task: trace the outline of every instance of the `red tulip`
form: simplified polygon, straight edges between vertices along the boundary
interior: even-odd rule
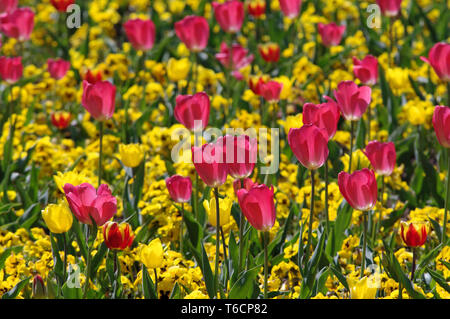
[[[327,47],[340,45],[338,44],[342,41],[342,37],[346,29],[345,24],[344,26],[340,26],[336,25],[336,23],[325,24],[319,23],[318,26],[318,31],[321,36],[323,45]]]
[[[233,182],[233,188],[236,195],[237,197],[237,192],[242,188],[249,190],[255,185],[258,185],[249,178],[244,178],[242,179],[235,179]],[[243,187],[242,186],[242,182],[243,183]]]
[[[324,164],[328,157],[329,152],[328,147],[328,135],[326,130],[310,124],[306,124],[299,128],[291,128],[288,135],[288,142],[292,151],[301,164],[305,167],[311,170],[314,170],[320,167]]]
[[[429,52],[429,58],[421,57],[421,59],[431,65],[438,76],[442,81],[446,82],[450,82],[450,44],[445,43],[441,42],[434,45]]]
[[[279,0],[279,2],[281,10],[285,16],[291,19],[295,18],[299,15],[301,7],[302,1],[300,0]]]
[[[398,15],[401,9],[401,4],[402,0],[376,0],[377,4],[378,4],[383,15],[387,16],[388,17],[394,17]]]
[[[68,7],[76,2],[74,1],[76,0],[50,0],[51,4],[55,7],[54,8],[60,12],[66,12]]]
[[[367,55],[362,61],[353,56],[354,65],[353,70],[354,74],[363,84],[368,85],[375,85],[378,80],[378,62],[377,58],[371,55]]]
[[[32,286],[32,295],[34,299],[43,299],[47,297],[46,287],[43,278],[39,275],[35,275],[33,279]]]
[[[85,80],[91,84],[95,84],[95,83],[103,81],[102,80],[102,73],[100,70],[96,72],[91,72],[93,71],[89,70],[85,73],[84,77],[84,81]]]
[[[261,95],[261,85],[267,82],[268,78],[269,77],[261,76],[252,76],[250,77],[249,78],[249,87],[252,92],[257,95]]]
[[[258,46],[258,50],[262,58],[267,62],[278,62],[278,61],[280,57],[280,48],[278,44],[274,43],[266,43],[268,44],[263,44]]]
[[[246,135],[236,136],[226,135],[223,139],[226,150],[226,163],[228,167],[228,174],[234,178],[239,179],[245,178],[251,175],[255,165],[257,158],[257,138],[251,138]]]
[[[123,223],[119,224],[111,221],[107,221],[103,226],[103,234],[105,245],[110,249],[114,249],[123,250],[131,246],[134,239],[134,235],[132,231],[131,226],[127,223]]]
[[[252,0],[248,3],[247,8],[247,10],[249,14],[255,18],[259,18],[263,15],[265,14],[266,8],[266,4],[265,0]]]
[[[65,193],[66,198],[73,213],[80,222],[85,224],[92,225],[92,221],[93,219],[97,226],[101,226],[114,216],[117,211],[117,200],[111,193],[109,187],[105,184],[100,185],[97,191],[90,183],[84,183],[78,186],[74,186],[70,184],[65,184],[63,188]]]
[[[230,0],[221,4],[217,2],[212,3],[213,8],[215,17],[218,23],[223,30],[228,33],[237,33],[241,28],[243,23],[244,17],[244,8],[243,3],[237,0]]]
[[[205,144],[201,147],[192,147],[192,161],[199,176],[207,186],[214,188],[224,184],[227,178],[228,170],[225,161],[225,149],[223,140],[219,140],[215,143],[209,143]]]
[[[207,126],[209,121],[210,107],[210,101],[208,95],[204,92],[200,92],[193,95],[181,95],[177,96],[176,101],[176,105],[174,109],[174,115],[176,120],[182,124],[188,129],[192,131],[196,129],[203,129]]]
[[[103,121],[111,118],[114,112],[115,106],[115,100],[116,88],[114,85],[107,81],[98,82],[94,84],[91,84],[84,79],[83,84],[82,106],[90,113],[93,118],[99,121]]]
[[[57,80],[58,80],[64,77],[67,72],[70,68],[70,62],[62,59],[58,59],[56,60],[52,59],[48,59],[47,61],[48,71],[50,73],[51,77]]]
[[[175,202],[180,203],[188,202],[190,200],[192,192],[192,180],[188,177],[183,177],[179,175],[176,175],[169,177],[165,180],[167,188],[171,197]]]
[[[375,206],[377,199],[377,184],[374,172],[366,168],[350,174],[343,171],[338,174],[338,185],[341,193],[350,206],[357,210],[366,211],[371,210]]]
[[[276,213],[274,201],[274,190],[272,185],[270,189],[264,184],[256,184],[248,190],[244,188],[239,189],[237,192],[238,201],[242,212],[249,222],[255,229],[266,232],[272,228],[275,222],[276,217]]]
[[[394,169],[396,161],[396,152],[394,143],[392,142],[383,143],[378,141],[370,141],[366,147],[364,152],[367,157],[371,163],[373,168],[377,174],[385,176],[390,176]]]
[[[128,39],[136,50],[141,50],[146,51],[152,49],[155,41],[155,25],[151,20],[133,19],[134,20],[129,20],[123,25]]]
[[[175,23],[175,30],[176,34],[180,40],[184,43],[189,50],[196,52],[202,51],[207,46],[209,37],[209,26],[207,21],[204,17],[196,16],[187,16],[182,20]]]
[[[340,118],[340,112],[336,102],[328,96],[325,96],[328,102],[316,105],[311,103],[306,103],[303,107],[303,124],[312,124],[318,127],[326,130],[328,135],[328,141],[335,136],[337,129],[338,122]]]
[[[248,50],[244,49],[241,45],[237,44],[232,44],[231,55],[230,54],[230,49],[224,41],[221,45],[221,51],[215,55],[221,64],[232,71],[233,76],[239,80],[243,78],[239,70],[252,62],[254,57],[252,54],[247,56]]]
[[[400,232],[402,239],[407,246],[412,247],[419,247],[423,245],[426,241],[428,232],[427,227],[425,223],[419,223],[411,222],[409,223],[401,222],[401,230]]]
[[[0,15],[4,13],[8,13],[16,9],[18,4],[18,0],[0,0]]]
[[[280,95],[282,90],[283,84],[275,81],[268,81],[268,82],[261,84],[261,96],[267,101],[271,103],[278,102],[280,98]]]
[[[450,108],[446,106],[436,106],[433,115],[432,121],[436,136],[439,142],[442,146],[446,148],[450,148]]]
[[[0,78],[10,84],[14,84],[15,83],[22,77],[23,73],[23,66],[21,61],[21,57],[10,58],[4,57],[0,57]]]
[[[337,90],[334,91],[334,95],[336,99],[339,108],[342,114],[346,120],[355,121],[359,120],[362,116],[370,103],[371,99],[371,88],[367,86],[358,87],[353,81],[343,81],[338,84]]]
[[[66,129],[69,125],[71,120],[71,114],[68,112],[63,111],[59,111],[59,112],[52,113],[51,117],[51,121],[54,126],[60,130]]]
[[[18,8],[8,13],[0,18],[0,31],[9,37],[18,39],[20,41],[24,41],[29,39],[32,31],[34,27],[34,13],[30,8],[26,7],[27,8]]]

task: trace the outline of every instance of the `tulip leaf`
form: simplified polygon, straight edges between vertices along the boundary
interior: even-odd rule
[[[349,290],[349,287],[346,278],[342,273],[336,266],[332,265],[330,265],[329,268],[337,278],[342,285],[348,290]]]
[[[179,286],[178,282],[175,282],[174,286],[171,292],[169,299],[182,299],[180,286]]]
[[[200,247],[202,239],[204,238],[203,231],[203,230],[201,226],[195,219],[193,215],[189,211],[185,211],[184,214],[184,221],[186,225],[188,233],[189,238],[194,248],[198,251],[200,251]]]
[[[437,272],[433,270],[432,270],[427,267],[427,271],[436,282],[449,293],[450,293],[450,287],[443,276]]]
[[[153,282],[148,272],[146,267],[143,264],[142,272],[142,276],[143,292],[145,299],[158,299],[155,291],[155,287]]]
[[[93,278],[93,275],[96,274],[97,271],[102,261],[108,250],[108,249],[104,242],[99,246],[99,248],[92,260],[91,267],[91,278]]]
[[[232,287],[228,296],[229,299],[247,299],[251,297],[253,291],[254,283],[260,271],[261,266],[257,266],[242,273]]]
[[[444,245],[444,244],[441,243],[425,254],[420,260],[416,269],[416,278],[417,278],[421,277],[423,273],[428,266],[432,260],[434,260],[441,250]],[[447,243],[448,245],[448,240]]]
[[[63,277],[64,266],[60,256],[58,247],[54,237],[51,232],[50,234],[50,238],[52,251],[54,265],[53,270],[58,279],[58,282],[63,282],[64,278]]]
[[[64,284],[62,287],[62,292],[65,299],[82,299],[83,295],[82,289],[78,287],[69,287],[66,282]]]
[[[429,219],[433,227],[434,232],[435,230],[436,235],[438,238],[442,238],[442,228],[438,221],[434,219],[430,218]]]
[[[393,269],[396,275],[397,279],[408,292],[410,296],[416,299],[425,299],[425,296],[424,296],[419,292],[414,289],[413,285],[410,280],[407,276],[403,271],[398,261],[393,252],[391,252],[391,257],[389,258],[393,266]]]
[[[19,283],[10,290],[4,294],[3,293],[2,299],[15,299],[27,284],[28,284],[31,277],[27,277],[19,282]]]

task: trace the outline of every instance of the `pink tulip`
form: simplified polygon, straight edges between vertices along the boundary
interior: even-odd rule
[[[192,147],[192,160],[198,174],[206,185],[213,188],[218,187],[224,184],[227,178],[228,170],[225,161],[226,154],[225,153],[225,149],[223,140],[219,140],[215,143],[209,143],[205,144],[201,147]]]
[[[228,174],[234,178],[239,179],[245,178],[251,175],[255,165],[257,158],[257,138],[251,138],[246,135],[237,136],[227,135],[223,139],[225,144],[226,150],[226,161],[228,168]]]
[[[204,92],[200,92],[193,95],[181,95],[177,96],[176,101],[176,105],[174,109],[174,115],[176,120],[182,124],[188,129],[192,131],[196,129],[203,129],[207,126],[209,121],[210,107],[210,101],[208,95]]]
[[[266,83],[262,83],[260,87],[261,91],[260,93],[263,98],[267,101],[271,103],[278,102],[280,98],[280,96],[283,86],[283,84],[275,81],[267,81]]]
[[[434,45],[429,52],[429,58],[421,57],[421,59],[431,65],[438,76],[442,81],[446,82],[450,82],[450,44],[445,43],[441,42]]]
[[[50,73],[51,77],[57,80],[58,80],[64,77],[69,69],[70,69],[70,62],[62,59],[58,59],[56,60],[52,59],[48,59],[47,61],[48,71]]]
[[[377,184],[374,172],[366,168],[350,174],[343,171],[338,174],[338,185],[341,193],[350,206],[357,210],[366,211],[371,210],[375,206],[377,199]]]
[[[353,81],[343,81],[338,84],[337,90],[334,91],[334,95],[336,99],[339,108],[342,114],[346,120],[355,121],[359,120],[362,116],[366,110],[371,101],[371,88],[367,86],[358,87]]]
[[[187,16],[182,20],[175,23],[175,30],[176,34],[180,40],[184,43],[189,50],[196,52],[202,51],[207,46],[209,37],[209,26],[207,21],[204,17],[196,16]]]
[[[279,0],[279,2],[281,10],[285,16],[291,19],[295,18],[299,15],[301,7],[302,1],[300,0]]]
[[[19,8],[12,11],[0,18],[0,31],[4,33],[6,36],[18,39],[20,41],[24,41],[29,39],[34,26],[34,15],[35,15],[31,9],[26,7],[27,8]]]
[[[378,4],[383,15],[387,16],[388,17],[394,17],[398,15],[401,9],[401,4],[402,0],[376,0],[377,4]]]
[[[377,174],[385,176],[390,176],[394,169],[396,161],[396,152],[394,143],[392,142],[383,143],[378,141],[370,141],[366,147],[364,152],[367,157],[371,163],[373,168]]]
[[[149,50],[153,47],[155,40],[155,25],[151,20],[133,19],[134,20],[129,20],[123,25],[128,39],[136,50],[141,50],[145,51]]]
[[[259,231],[268,232],[274,225],[276,218],[276,213],[274,201],[274,190],[272,185],[270,189],[264,184],[256,184],[248,190],[244,188],[239,189],[237,192],[238,202],[243,214],[252,226]]]
[[[303,107],[303,124],[312,124],[318,127],[326,130],[328,135],[328,140],[333,138],[337,130],[338,122],[340,118],[340,112],[336,102],[326,95],[324,99],[328,99],[326,103],[316,105],[311,103],[306,103]]]
[[[239,71],[239,70],[248,65],[252,62],[254,57],[253,54],[247,55],[249,51],[238,44],[232,44],[231,55],[229,47],[224,41],[221,45],[221,51],[215,55],[215,56],[223,66],[231,70],[234,77],[238,79],[238,80],[242,80],[243,77]]]
[[[346,28],[345,26],[339,26],[334,23],[326,24],[319,23],[318,26],[318,31],[321,36],[323,45],[327,47],[334,46],[338,46],[341,41]]]
[[[296,157],[303,166],[311,170],[314,170],[320,167],[324,164],[328,157],[329,152],[328,147],[328,134],[326,130],[310,124],[306,124],[299,128],[291,128],[288,135],[288,142],[291,149]]]
[[[18,4],[18,0],[0,0],[0,16],[5,13],[8,13],[16,9]]]
[[[191,197],[192,189],[192,180],[188,177],[183,177],[179,175],[175,175],[170,177],[165,180],[167,188],[172,199],[173,200],[178,203],[184,203],[189,201]]]
[[[377,58],[371,55],[367,55],[362,61],[353,56],[354,65],[353,70],[354,74],[363,84],[368,85],[375,85],[378,80],[378,62]]]
[[[439,143],[445,148],[450,148],[450,108],[446,106],[436,106],[434,111],[432,120],[435,133]]]
[[[213,8],[215,17],[218,23],[223,30],[228,33],[237,33],[241,29],[244,19],[244,7],[243,3],[237,0],[231,0],[222,4],[215,2],[212,3]]]
[[[111,219],[117,211],[117,201],[106,184],[101,184],[97,191],[90,183],[84,183],[78,186],[74,186],[70,184],[65,184],[63,188],[65,193],[66,198],[73,213],[80,222],[85,224],[92,225],[92,219],[96,224],[97,226],[101,226]]]
[[[115,101],[116,87],[108,81],[104,81],[98,82],[94,84],[90,84],[88,81],[84,80],[83,85],[82,106],[90,113],[93,118],[99,121],[103,121],[111,118],[114,112],[115,106]]]
[[[14,84],[15,83],[22,77],[23,73],[23,66],[21,61],[22,57],[8,58],[4,56],[0,57],[0,78],[10,84]]]

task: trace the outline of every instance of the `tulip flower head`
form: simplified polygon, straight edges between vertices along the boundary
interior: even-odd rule
[[[351,174],[343,171],[338,174],[338,184],[340,192],[352,208],[362,211],[369,211],[375,206],[377,199],[377,184],[374,172],[366,168],[362,169],[363,170],[356,171]]]
[[[450,148],[450,108],[446,106],[436,106],[433,115],[432,121],[436,136],[440,144],[445,148]]]
[[[214,10],[214,14],[217,21],[220,26],[225,32],[230,33],[235,33],[239,32],[242,26],[245,14],[244,11],[244,6],[242,2],[238,0],[231,0],[221,3],[216,2],[212,2],[212,6]]]
[[[83,82],[83,87],[82,104],[85,109],[89,112],[92,117],[98,121],[104,121],[111,118],[114,112],[115,108],[115,103],[116,87],[108,81],[103,81],[92,84],[85,80]]]
[[[138,167],[144,158],[145,152],[143,145],[139,144],[121,144],[119,145],[119,149],[120,157],[122,162],[125,166],[133,168]]]
[[[51,114],[51,121],[52,123],[57,129],[62,130],[66,129],[70,124],[72,118],[71,113],[64,111],[58,111]]]
[[[329,152],[328,147],[328,134],[326,130],[311,124],[306,124],[299,128],[291,128],[288,135],[288,142],[291,149],[298,160],[303,166],[311,170],[314,170],[324,165],[324,164],[328,157]]]
[[[262,17],[265,13],[266,9],[266,1],[264,0],[250,0],[248,3],[247,8],[247,12],[252,16],[257,19]]]
[[[0,15],[11,12],[12,11],[16,9],[18,4],[18,0],[1,0],[0,3]]]
[[[368,85],[375,85],[378,80],[378,62],[377,58],[371,55],[367,55],[362,61],[353,56],[353,70],[354,74],[363,84]]]
[[[7,57],[2,56],[1,58],[0,56],[0,79],[1,79],[5,81],[9,84],[13,84],[15,83],[22,77],[23,73],[22,57],[7,58]]]
[[[376,0],[377,3],[381,10],[382,14],[388,17],[396,17],[399,13],[401,9],[401,4],[402,0]]]
[[[280,48],[278,44],[274,43],[267,43],[258,46],[258,50],[263,60],[269,63],[273,63],[277,62],[280,58]]]
[[[165,180],[168,191],[173,201],[180,203],[184,203],[189,201],[191,197],[192,191],[192,180],[188,177],[184,177],[179,175],[175,175],[170,177]]]
[[[318,26],[318,31],[321,36],[323,45],[327,47],[336,46],[341,42],[342,38],[343,35],[346,29],[346,26],[339,26],[334,23],[326,24],[319,23]]]
[[[336,102],[328,96],[324,96],[327,101],[328,102],[316,105],[311,103],[304,103],[302,116],[303,124],[312,124],[318,127],[326,130],[328,135],[328,140],[334,137],[337,130],[337,126],[340,118],[340,112]]]
[[[242,179],[235,179],[233,183],[233,187],[235,195],[237,196],[237,192],[242,188],[246,189],[247,191],[251,189],[253,186],[258,185],[249,178],[244,178]]]
[[[205,49],[208,43],[209,35],[209,25],[207,21],[204,17],[190,15],[179,21],[175,23],[175,30],[176,34],[181,41],[185,44],[188,49],[194,52],[199,52]]]
[[[128,20],[123,26],[128,39],[136,50],[141,50],[146,51],[152,49],[155,41],[155,27],[154,23],[150,20],[137,19]]]
[[[25,7],[23,8],[18,8],[8,13],[0,18],[0,31],[9,37],[17,39],[19,41],[24,41],[29,40],[32,31],[34,27],[34,18],[35,14],[29,7]]]
[[[226,162],[226,152],[224,140],[219,138],[215,143],[209,143],[205,144],[201,147],[192,147],[192,160],[198,174],[206,185],[213,188],[218,187],[224,184],[227,178],[228,170],[228,166]]]
[[[163,247],[159,238],[153,240],[147,245],[141,245],[139,249],[139,256],[140,260],[147,268],[152,269],[159,268],[163,266],[164,258],[164,251]]]
[[[71,184],[65,184],[63,188],[65,193],[66,198],[73,213],[80,222],[85,224],[92,225],[93,220],[97,226],[101,226],[113,217],[117,211],[117,201],[106,184],[101,184],[97,191],[90,183],[84,183],[78,186],[74,186]]]
[[[274,201],[274,190],[272,185],[270,189],[264,184],[257,185],[257,184],[248,190],[244,188],[239,189],[237,192],[238,201],[243,214],[252,226],[259,231],[268,232],[274,225],[276,218],[276,213]]]
[[[226,162],[228,169],[228,174],[234,178],[245,178],[251,175],[255,166],[257,158],[257,138],[251,138],[247,135],[235,136],[228,135],[224,137],[224,141],[226,149]]]
[[[422,60],[432,66],[435,72],[442,81],[446,82],[450,82],[450,44],[442,42],[436,44],[430,49],[428,59],[424,57],[421,57]]]
[[[294,19],[295,18],[299,15],[300,11],[301,8],[302,0],[279,0],[279,3],[281,10],[286,17],[290,19]]]
[[[422,246],[425,242],[427,238],[428,229],[426,223],[410,222],[411,223],[401,222],[400,234],[404,243],[409,247],[418,247]]]
[[[338,89],[334,91],[334,95],[340,110],[345,119],[351,121],[358,121],[362,116],[366,110],[371,101],[371,88],[367,86],[358,87],[353,81],[343,81],[338,84],[337,88]]]
[[[231,50],[227,44],[223,42],[220,48],[221,48],[220,52],[215,55],[215,56],[223,66],[231,70],[234,77],[239,80],[243,80],[243,75],[238,71],[251,63],[254,58],[253,54],[248,55],[248,50],[244,48],[238,44],[233,44]]]
[[[233,201],[228,198],[219,198],[220,220],[220,225],[218,226],[223,226],[229,223],[231,219],[231,210]],[[208,221],[211,226],[216,227],[217,223],[216,217],[217,219],[216,208],[216,199],[212,196],[209,201],[204,199],[203,206],[206,212],[208,217]]]
[[[34,299],[42,299],[46,298],[47,295],[46,288],[43,278],[39,275],[35,275],[33,279],[32,286],[32,294]]]
[[[199,92],[193,95],[181,95],[177,96],[176,101],[176,105],[174,109],[174,115],[176,120],[185,126],[188,130],[204,129],[208,125],[210,112],[210,100],[208,96],[205,92]]]
[[[270,81],[263,83],[260,88],[261,90],[261,95],[264,99],[270,103],[274,103],[279,101],[281,92],[283,88],[283,83],[280,83],[276,81]]]
[[[102,81],[102,72],[99,70],[95,72],[90,70],[86,70],[88,71],[84,74],[84,78],[82,78],[88,82],[88,83],[93,84],[97,83]]]
[[[248,84],[251,91],[255,94],[260,96],[262,91],[262,90],[261,86],[269,80],[269,77],[267,76],[250,76],[249,79]]]
[[[395,146],[393,142],[388,142],[384,143],[376,141],[370,141],[366,147],[365,154],[371,163],[372,167],[378,175],[389,176],[391,175],[394,169],[396,161],[396,155]]]
[[[74,1],[76,0],[50,0],[50,2],[57,11],[62,12],[66,12],[68,7],[76,2]]]
[[[378,289],[376,283],[371,281],[377,278],[369,278],[365,276],[360,279],[349,278],[347,279],[350,291],[350,299],[375,299],[376,293]],[[375,273],[374,275],[370,277],[375,277]]]
[[[70,62],[62,59],[49,59],[47,60],[48,72],[50,73],[51,77],[57,80],[58,80],[64,77],[69,69],[70,69]]]
[[[131,226],[127,223],[123,223],[119,224],[111,221],[107,221],[103,226],[103,234],[105,245],[110,249],[124,250],[132,245],[134,239],[134,235],[132,231]]]
[[[52,233],[58,234],[67,232],[72,227],[73,219],[72,213],[71,213],[69,208],[65,202],[61,204],[49,204],[42,212],[42,216],[46,225]]]

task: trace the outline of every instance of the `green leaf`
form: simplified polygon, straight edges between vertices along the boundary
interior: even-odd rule
[[[391,252],[391,256],[390,260],[392,264],[398,280],[402,285],[408,292],[410,296],[416,299],[425,299],[425,296],[424,296],[420,293],[414,289],[413,285],[407,276],[403,271],[398,261],[393,252]]]
[[[425,254],[420,260],[417,267],[416,268],[416,278],[417,278],[421,277],[427,266],[429,265],[432,260],[434,260],[441,250],[443,246],[443,244],[441,243]]]
[[[148,272],[146,267],[143,264],[142,273],[142,277],[143,291],[145,299],[158,299],[155,291],[155,287],[153,282]]]
[[[182,299],[180,286],[179,286],[178,282],[175,282],[174,286],[170,295],[169,299]]]
[[[338,268],[333,265],[330,265],[329,268],[337,278],[342,285],[349,291],[349,287],[345,276],[344,276]]]
[[[428,268],[427,267],[427,271],[436,282],[449,293],[450,293],[450,287],[447,283],[444,277],[442,276],[437,272]]]
[[[98,249],[96,254],[92,260],[91,267],[91,278],[94,278],[97,271],[102,261],[108,250],[108,249],[104,242],[103,242]]]
[[[31,277],[27,277],[21,281],[14,287],[10,290],[4,294],[3,293],[2,299],[15,299],[26,285],[27,285]]]
[[[253,291],[253,285],[259,273],[261,266],[257,266],[243,273],[234,284],[231,289],[229,295],[229,299],[250,299]]]
[[[82,289],[81,288],[77,288],[75,287],[71,288],[66,284],[68,283],[64,283],[64,284],[62,287],[62,292],[65,299],[82,299],[83,295]]]
[[[6,248],[0,256],[0,270],[2,270],[5,264],[6,259],[12,254],[10,253],[19,253],[24,248],[21,246],[13,246],[15,247],[10,247]]]

